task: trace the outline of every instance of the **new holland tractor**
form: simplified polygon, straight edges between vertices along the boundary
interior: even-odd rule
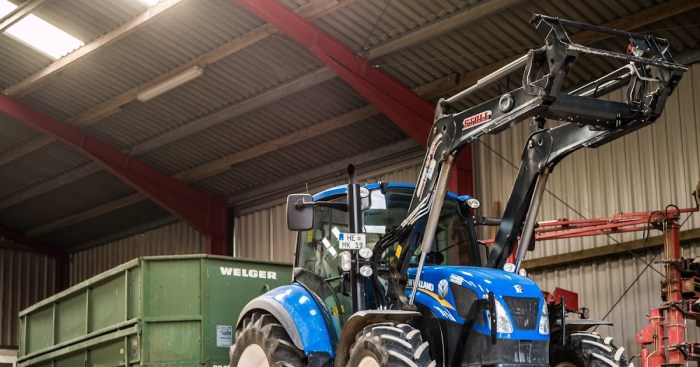
[[[598,335],[583,331],[594,323],[577,323],[564,317],[567,312],[548,307],[538,286],[518,271],[527,249],[533,247],[535,219],[548,176],[558,162],[581,147],[595,148],[654,122],[686,69],[671,58],[668,42],[660,38],[614,30],[535,14],[532,22],[545,40],[545,46],[533,50],[459,94],[439,101],[419,178],[415,186],[388,183],[359,186],[351,169],[349,184],[316,195],[290,194],[287,203],[288,226],[298,232],[293,283],[268,292],[251,301],[239,315],[235,342],[230,351],[232,366],[627,366],[622,350]],[[457,196],[447,192],[448,175],[455,158],[466,145],[485,134],[496,134],[531,117],[534,122],[523,150],[520,169],[502,217],[497,219],[476,216],[477,200],[468,196]],[[603,58],[623,65],[598,79],[573,88],[565,77],[581,55]],[[456,101],[524,68],[521,87],[478,105],[454,113]],[[567,28],[583,29],[629,40],[626,53],[595,49],[570,42]],[[488,248],[477,238],[477,225],[498,225],[494,243]],[[626,87],[624,101],[611,101],[600,97]]]

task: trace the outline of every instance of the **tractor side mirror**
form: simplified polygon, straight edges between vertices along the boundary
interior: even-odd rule
[[[293,231],[304,230],[308,230],[312,228],[313,224],[313,215],[314,213],[312,204],[313,202],[311,194],[290,194],[287,199],[287,220],[288,228]]]

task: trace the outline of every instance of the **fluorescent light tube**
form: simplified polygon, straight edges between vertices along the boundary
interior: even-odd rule
[[[196,66],[189,69],[184,72],[173,77],[163,82],[145,90],[137,94],[137,99],[141,102],[145,102],[194,79],[202,75],[203,71],[202,67]]]

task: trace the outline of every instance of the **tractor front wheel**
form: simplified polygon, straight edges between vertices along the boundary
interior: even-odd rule
[[[294,344],[283,326],[270,314],[255,313],[244,320],[242,328],[238,329],[236,342],[231,352],[230,367],[267,367],[274,366],[299,367],[304,365],[304,354]]]
[[[434,367],[435,363],[430,356],[428,343],[422,341],[420,331],[407,324],[380,323],[367,326],[361,332],[357,334],[355,342],[351,348],[348,366],[357,367],[417,367],[427,366]]]
[[[634,365],[628,363],[624,357],[624,348],[615,346],[612,342],[612,337],[608,337],[604,338],[596,333],[586,332],[577,332],[568,335],[566,345],[562,347],[561,344],[551,345],[550,352],[550,366],[557,367],[593,367],[598,366],[625,367]]]

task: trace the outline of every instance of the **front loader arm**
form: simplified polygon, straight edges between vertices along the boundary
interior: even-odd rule
[[[377,244],[375,253],[376,259],[393,244],[398,242],[404,248],[399,257],[390,267],[392,273],[388,295],[393,306],[408,308],[403,289],[411,256],[420,244],[421,255],[413,291],[414,296],[425,258],[432,243],[447,184],[447,177],[455,157],[468,144],[485,134],[496,134],[531,117],[537,121],[537,128],[530,136],[521,157],[521,166],[488,260],[488,267],[502,267],[519,236],[524,243],[530,236],[548,174],[561,159],[582,147],[597,147],[652,123],[661,113],[668,97],[675,88],[686,68],[673,62],[667,40],[538,15],[531,21],[545,40],[545,46],[534,50],[482,79],[475,85],[437,104],[435,120],[428,139],[427,150],[407,217],[398,228],[384,236]],[[598,79],[566,92],[561,91],[565,78],[581,54],[590,54],[626,62],[623,66]],[[460,99],[497,81],[524,66],[521,87],[463,111],[451,113],[451,106]],[[627,37],[630,44],[626,54],[587,47],[570,42],[565,26]],[[625,100],[621,102],[602,100],[602,96],[626,86]],[[547,119],[562,121],[560,125],[548,130],[543,126]],[[425,225],[416,226],[419,221],[425,221]]]

